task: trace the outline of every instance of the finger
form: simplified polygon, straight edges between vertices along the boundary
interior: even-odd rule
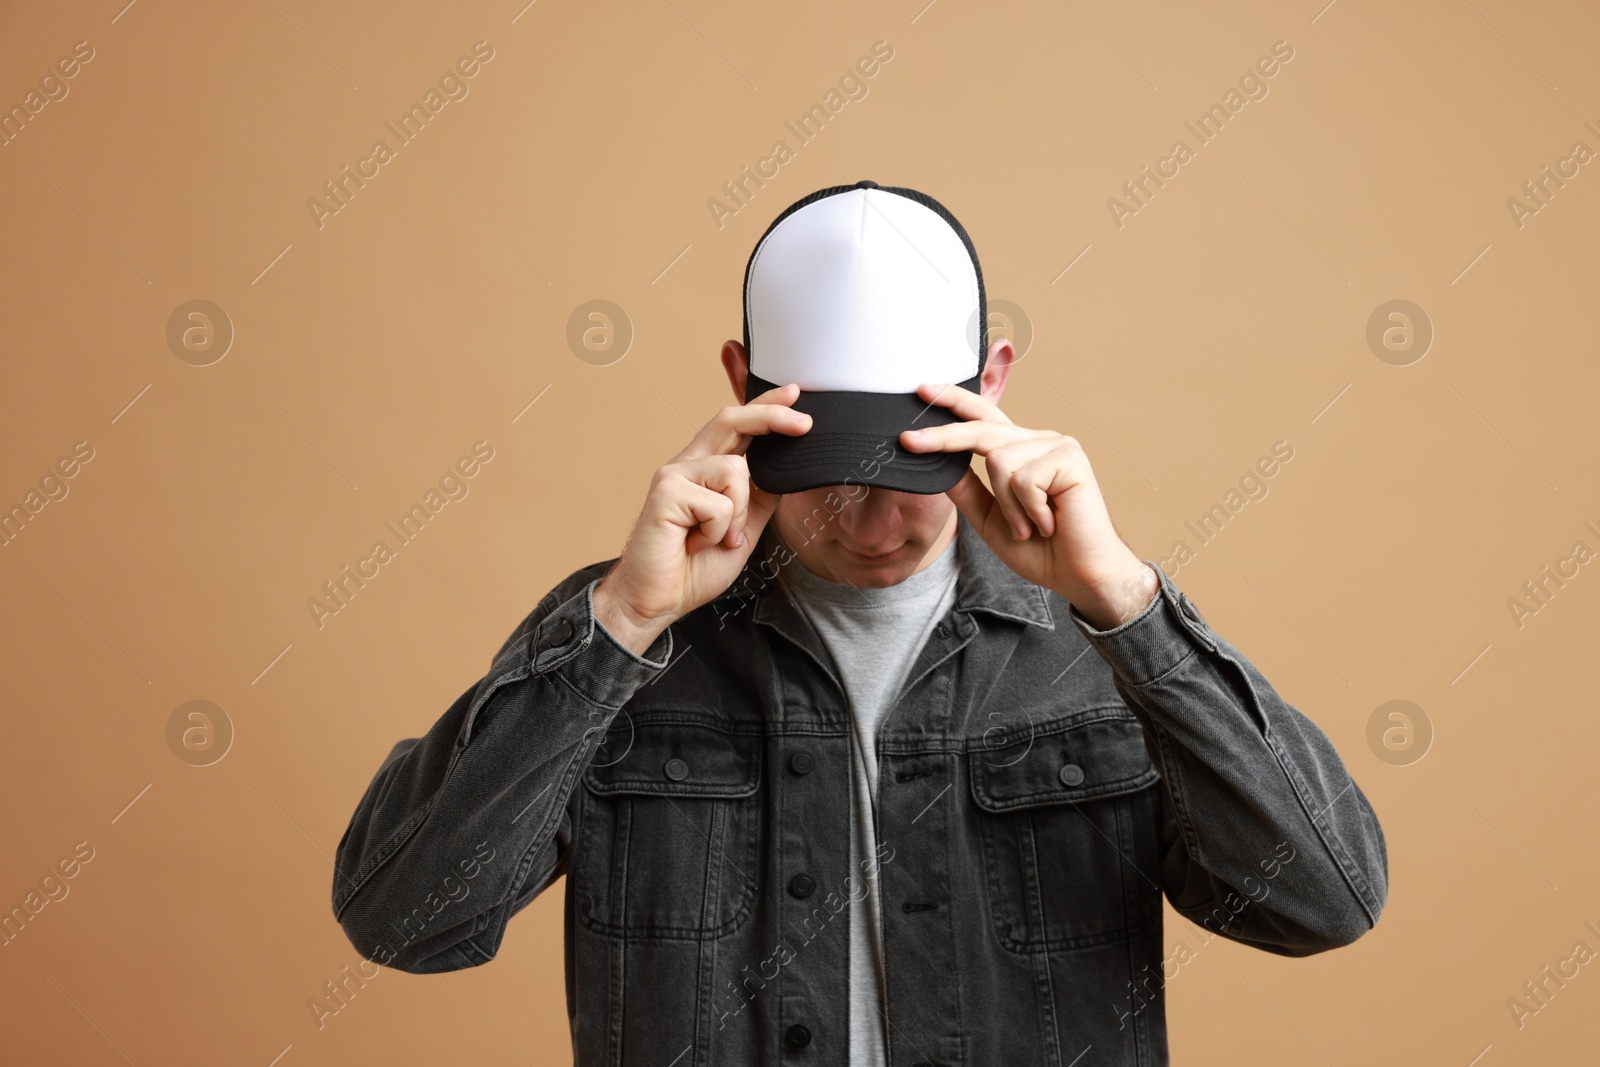
[[[1018,467],[1010,477],[1011,490],[1023,510],[1032,520],[1043,537],[1054,537],[1055,516],[1053,501],[1083,481],[1082,471],[1076,461],[1081,452],[1074,442],[1064,440]]]
[[[680,476],[674,476],[666,497],[662,502],[661,518],[667,523],[685,530],[685,550],[691,555],[717,543],[725,536],[732,516],[733,504],[727,496]]]
[[[754,542],[761,534],[775,512],[779,495],[765,492],[751,482],[749,486],[749,497],[747,517],[745,524],[745,533],[748,542]]]
[[[996,403],[959,385],[951,384],[927,383],[918,387],[917,394],[930,404],[947,408],[964,420],[980,420],[1007,423],[1011,421],[1003,412]]]
[[[703,528],[702,532],[713,544],[720,539],[730,548],[740,547],[744,543],[749,501],[750,480],[747,462],[743,455],[728,454],[707,456],[670,466],[673,472],[728,498],[732,508],[727,527],[719,537],[711,537],[711,528]]]
[[[789,383],[784,385],[774,387],[749,399],[746,403],[778,403],[786,405],[791,404],[800,394],[798,383]]]
[[[791,384],[764,393],[743,405],[731,405],[723,408],[698,432],[693,440],[674,458],[679,460],[708,455],[738,453],[745,451],[752,436],[774,432],[795,436],[802,435],[810,429],[813,420],[808,414],[793,410],[792,405],[799,396],[799,386]]]
[[[1016,495],[1030,515],[1044,515],[1047,525],[1040,525],[1040,532],[1047,537],[1056,536],[1056,502],[1080,486],[1089,485],[1094,493],[1100,493],[1087,457],[1075,438],[1063,437],[1052,449],[1021,466],[1011,480]]]
[[[1051,497],[1049,491],[1034,479],[1040,473],[1047,478],[1054,477],[1049,472],[1036,472],[1034,464],[1030,464],[1011,478],[1010,490],[1020,509],[1038,530],[1043,538],[1053,537],[1055,530],[1054,517],[1050,503]]]
[[[903,446],[910,452],[972,451],[984,456],[996,448],[1014,441],[1055,436],[1054,431],[1028,429],[1008,422],[980,421],[959,422],[902,432],[900,440]]]
[[[750,480],[747,463],[743,455],[729,455],[723,461],[727,474],[726,479],[718,484],[707,483],[729,498],[733,506],[728,530],[722,540],[729,548],[737,548],[745,544],[749,502]]]
[[[1018,471],[1041,456],[1049,453],[1060,439],[1054,436],[1024,439],[1012,442],[994,450],[985,458],[993,494],[1016,540],[1027,540],[1034,532],[1036,527],[1041,536],[1048,536],[1047,529],[1050,524],[1039,524],[1036,510],[1018,496],[1016,475]]]
[[[995,457],[1001,455],[998,450],[987,459],[990,492],[995,502],[996,511],[1008,529],[1013,540],[1022,541],[1027,540],[1032,530],[1032,523],[1016,499],[1011,484],[1011,468],[998,465]]]
[[[1000,516],[994,496],[981,480],[974,469],[969,468],[958,482],[946,494],[956,505],[958,509],[973,527],[987,540],[993,532],[990,528],[990,523],[998,520],[1003,527],[1005,521]]]

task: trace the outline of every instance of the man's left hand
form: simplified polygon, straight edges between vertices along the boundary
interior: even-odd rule
[[[902,433],[901,445],[913,453],[971,451],[985,460],[992,492],[971,468],[947,494],[992,550],[1017,574],[1064,597],[1096,629],[1107,630],[1139,614],[1155,597],[1160,583],[1153,570],[1133,553],[1117,534],[1088,460],[1077,439],[1052,431],[1016,426],[993,402],[960,386],[928,384],[917,390],[923,400],[947,408],[964,421]]]

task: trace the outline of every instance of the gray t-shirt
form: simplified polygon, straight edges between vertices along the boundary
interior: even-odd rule
[[[933,627],[953,606],[958,566],[954,539],[934,562],[895,586],[868,589],[830,581],[812,573],[797,560],[782,569],[782,585],[818,633],[834,663],[846,692],[853,726],[852,773],[854,784],[851,842],[854,872],[877,871],[876,808],[878,769],[876,746],[878,729],[892,707]],[[850,1064],[877,1067],[886,1063],[883,960],[881,938],[881,905],[876,876],[867,878],[868,893],[850,899]]]

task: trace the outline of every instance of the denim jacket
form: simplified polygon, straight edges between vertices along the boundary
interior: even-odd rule
[[[728,592],[673,624],[641,657],[618,643],[593,617],[592,590],[613,560],[567,577],[520,623],[487,670],[422,737],[396,743],[370,783],[337,849],[332,908],[352,944],[372,962],[422,975],[476,966],[495,958],[510,918],[565,874],[564,971],[574,1059],[578,1067],[734,1067],[847,1062],[849,899],[874,890],[881,896],[888,1052],[891,1065],[1166,1065],[1164,988],[1182,965],[1163,949],[1163,900],[1206,931],[1286,957],[1349,945],[1376,922],[1387,896],[1387,854],[1378,818],[1322,730],[1283,700],[1245,656],[1214,632],[1164,572],[1151,606],[1113,630],[1097,631],[1061,597],[1015,575],[960,518],[956,602],[935,627],[879,733],[878,855],[852,870],[850,722],[844,691],[820,640],[773,577],[793,554],[769,529]]]

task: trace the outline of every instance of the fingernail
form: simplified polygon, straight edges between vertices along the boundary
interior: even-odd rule
[[[736,533],[735,542],[735,547],[742,547],[746,541],[745,531],[741,530]]]

